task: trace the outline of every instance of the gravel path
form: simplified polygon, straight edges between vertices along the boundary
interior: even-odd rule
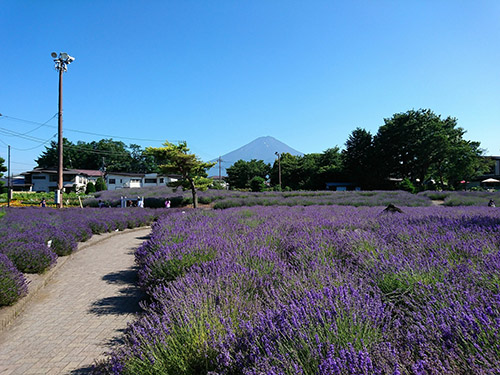
[[[134,268],[133,250],[139,246],[149,234],[150,227],[122,232],[107,238],[73,254],[53,275],[47,285],[38,292],[26,306],[23,312],[7,327],[0,334],[0,374],[87,374],[95,361],[104,358],[104,353],[119,341],[122,331],[140,310],[138,303],[143,296],[135,284],[136,272]]]

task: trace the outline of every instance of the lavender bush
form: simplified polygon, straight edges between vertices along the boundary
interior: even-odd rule
[[[46,244],[40,243],[29,243],[17,241],[19,242],[11,242],[0,250],[2,252],[9,258],[20,272],[27,273],[42,273],[56,263],[57,259],[57,255],[52,251],[49,248]]]
[[[495,192],[481,191],[444,191],[440,192],[422,192],[417,195],[424,196],[429,198],[433,200],[444,200],[444,206],[487,206],[490,199],[500,203],[500,191]]]
[[[22,273],[16,269],[14,265],[5,254],[0,253],[0,306],[11,305],[27,293],[27,283]]]
[[[163,212],[146,209],[137,208],[117,209],[90,209],[69,208],[60,210],[38,208],[13,208],[2,211],[4,215],[0,221],[0,255],[5,256],[17,267],[17,271],[28,273],[43,273],[55,263],[58,257],[70,254],[76,250],[78,242],[86,241],[94,234],[146,225],[155,220]],[[0,287],[0,293],[5,293],[12,297],[23,294],[11,292],[13,287],[3,283]],[[23,279],[15,279],[17,283],[24,283]],[[10,304],[13,300],[5,298]]]
[[[140,283],[151,298],[143,316],[128,328],[123,344],[97,372],[120,374],[385,374],[495,374],[500,372],[500,211],[478,207],[447,208],[443,207],[405,208],[403,214],[384,214],[381,207],[310,207],[260,207],[229,209],[222,211],[175,213],[154,223],[152,237],[136,253]]]

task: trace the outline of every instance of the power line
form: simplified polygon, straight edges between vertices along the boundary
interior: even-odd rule
[[[127,137],[114,135],[97,133],[85,131],[77,130],[69,128],[65,128],[65,131],[70,131],[83,134],[99,136],[106,137],[123,139],[130,140],[140,141],[159,142],[163,142],[166,140],[152,139],[143,138]],[[35,124],[39,125],[39,127],[29,132],[31,132],[43,126],[47,127],[56,128],[56,125],[48,125],[47,122],[53,119],[57,114],[50,119],[45,123],[42,123],[34,121],[22,119],[14,117],[3,115],[0,118],[10,119],[12,120]],[[174,142],[178,142],[177,140],[173,140]]]
[[[45,142],[47,141],[40,138],[39,138],[27,135],[7,129],[3,128],[0,128],[0,133],[1,133],[8,136],[16,137],[20,138],[34,142]]]

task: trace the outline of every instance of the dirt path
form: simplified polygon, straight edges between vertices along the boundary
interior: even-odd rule
[[[141,293],[135,285],[136,272],[134,268],[133,250],[143,242],[150,231],[150,227],[121,233],[101,241],[74,254],[56,271],[51,279],[26,306],[25,310],[6,328],[0,334],[0,374],[87,374],[95,360],[104,358],[103,354],[116,344],[123,330],[139,310],[138,303],[142,297]]]

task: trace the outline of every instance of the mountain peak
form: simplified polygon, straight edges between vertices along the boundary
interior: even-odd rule
[[[239,148],[226,154],[221,156],[222,162],[222,175],[227,175],[225,170],[239,160],[249,161],[253,159],[262,160],[266,163],[272,164],[276,159],[276,152],[281,153],[289,153],[293,155],[301,156],[304,154],[294,149],[282,142],[271,136],[262,136]],[[208,171],[209,176],[214,176],[219,174],[218,164]]]

